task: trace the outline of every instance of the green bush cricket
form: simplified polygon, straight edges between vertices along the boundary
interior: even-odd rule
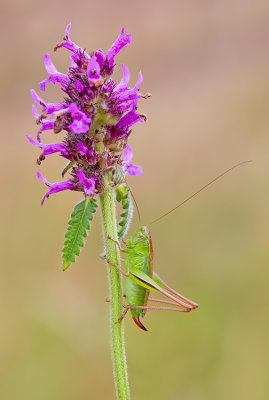
[[[122,240],[126,248],[122,248],[119,242],[109,237],[118,247],[121,252],[127,254],[124,261],[125,271],[105,258],[108,263],[118,269],[125,278],[125,294],[127,305],[123,305],[125,309],[122,315],[116,323],[120,323],[130,309],[134,321],[141,329],[147,331],[144,325],[141,323],[140,318],[145,316],[147,310],[150,309],[171,311],[184,312],[189,312],[198,307],[198,304],[186,298],[168,286],[153,270],[153,249],[150,231],[146,226],[142,226],[126,241]],[[169,214],[192,198],[231,170],[250,161],[245,161],[236,165],[219,175],[196,192],[190,196],[174,208],[152,222],[153,223],[159,220]],[[149,290],[160,293],[170,300],[166,300],[158,299],[149,297]],[[151,301],[163,304],[165,306],[152,306],[147,304]]]

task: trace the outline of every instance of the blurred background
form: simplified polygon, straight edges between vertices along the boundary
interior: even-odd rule
[[[59,71],[67,71],[70,54],[66,49],[53,53],[53,46],[62,39],[67,23],[72,21],[71,39],[89,51],[102,47],[106,51],[118,35],[122,26],[132,35],[132,43],[118,55],[116,78],[121,79],[121,62],[130,67],[132,85],[136,82],[139,70],[143,72],[142,92],[152,92],[152,98],[139,101],[139,111],[148,114],[148,123],[136,126],[130,140],[135,155],[134,162],[143,166],[144,174],[129,181],[139,205],[143,224],[147,224],[177,204],[224,170],[241,161],[251,159],[252,163],[238,168],[171,215],[151,226],[155,255],[155,270],[178,291],[199,303],[199,309],[189,314],[150,311],[143,320],[150,332],[139,331],[128,314],[125,320],[127,352],[132,399],[202,400],[269,399],[268,337],[269,333],[268,305],[269,253],[268,245],[269,225],[269,133],[269,74],[269,9],[267,1],[135,1],[41,1],[26,0],[19,2],[2,0],[0,18],[1,44],[1,114],[1,269],[0,292],[1,316],[0,341],[0,396],[2,400],[114,399],[114,392],[109,345],[109,307],[105,300],[108,294],[105,264],[98,257],[102,250],[102,237],[99,212],[96,216],[87,242],[78,261],[65,274],[61,270],[61,250],[68,219],[74,206],[81,198],[80,193],[64,192],[50,197],[41,209],[40,202],[46,188],[36,177],[36,159],[41,152],[26,141],[25,134],[35,136],[37,128],[31,110],[30,87],[39,92],[39,82],[47,76],[43,63],[43,55],[49,51]],[[50,182],[58,181],[65,161],[56,155],[48,157],[39,169]],[[49,101],[61,100],[59,87],[49,87],[43,98]],[[47,143],[56,141],[48,131],[41,138]],[[135,212],[131,233],[137,228],[139,223]]]

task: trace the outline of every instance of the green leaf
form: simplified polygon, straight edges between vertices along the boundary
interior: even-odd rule
[[[118,202],[121,202],[123,211],[125,211],[119,215],[121,218],[119,224],[120,228],[118,232],[118,239],[120,243],[124,238],[127,233],[132,218],[133,212],[133,207],[129,189],[127,185],[123,184],[122,185],[118,185],[116,188],[116,198]]]
[[[75,261],[75,257],[80,254],[80,248],[84,246],[84,240],[90,227],[90,222],[93,218],[93,215],[96,210],[97,206],[96,200],[94,198],[90,199],[87,196],[83,201],[79,202],[75,207],[71,215],[71,218],[68,223],[69,225],[65,237],[64,247],[62,252],[63,266],[64,271]]]

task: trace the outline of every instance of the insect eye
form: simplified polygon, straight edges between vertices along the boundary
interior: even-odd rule
[[[139,238],[143,237],[143,234],[142,233],[138,233],[137,236]]]

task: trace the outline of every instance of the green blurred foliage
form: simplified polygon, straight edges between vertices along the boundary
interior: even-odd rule
[[[269,323],[268,319],[269,207],[268,112],[269,100],[268,5],[266,1],[209,1],[123,2],[48,1],[44,3],[25,0],[20,3],[2,1],[0,14],[2,45],[0,97],[2,115],[1,176],[2,189],[1,216],[1,277],[0,290],[1,320],[0,339],[1,367],[0,398],[4,400],[114,399],[114,391],[110,357],[107,279],[104,264],[97,256],[103,251],[99,211],[95,216],[92,230],[79,260],[65,274],[61,270],[61,251],[67,222],[74,206],[81,198],[78,193],[60,193],[50,198],[41,209],[40,202],[45,188],[35,175],[35,161],[40,151],[26,142],[25,134],[35,135],[36,126],[31,113],[30,86],[38,90],[38,84],[46,75],[41,58],[62,38],[66,24],[72,20],[71,38],[86,49],[108,48],[123,26],[133,35],[132,45],[126,48],[115,61],[129,65],[133,84],[141,68],[144,76],[143,92],[152,92],[152,98],[140,103],[139,110],[148,114],[148,123],[136,126],[130,140],[135,154],[133,162],[143,165],[144,176],[129,179],[145,224],[171,208],[225,169],[242,160],[253,158],[253,163],[235,171],[174,213],[151,227],[155,254],[155,270],[176,289],[199,303],[199,309],[187,315],[149,311],[144,322],[150,332],[141,332],[127,315],[125,322],[128,365],[133,399],[202,400],[250,399],[265,400],[269,398],[268,347]],[[49,181],[58,181],[65,161],[51,155],[39,168]],[[63,50],[52,55],[56,65],[63,73],[68,66],[69,54]],[[50,87],[44,97],[52,102],[60,98],[61,91]],[[45,142],[58,141],[47,132],[43,136]],[[136,216],[131,230],[139,226]],[[120,67],[116,76],[121,77]]]

